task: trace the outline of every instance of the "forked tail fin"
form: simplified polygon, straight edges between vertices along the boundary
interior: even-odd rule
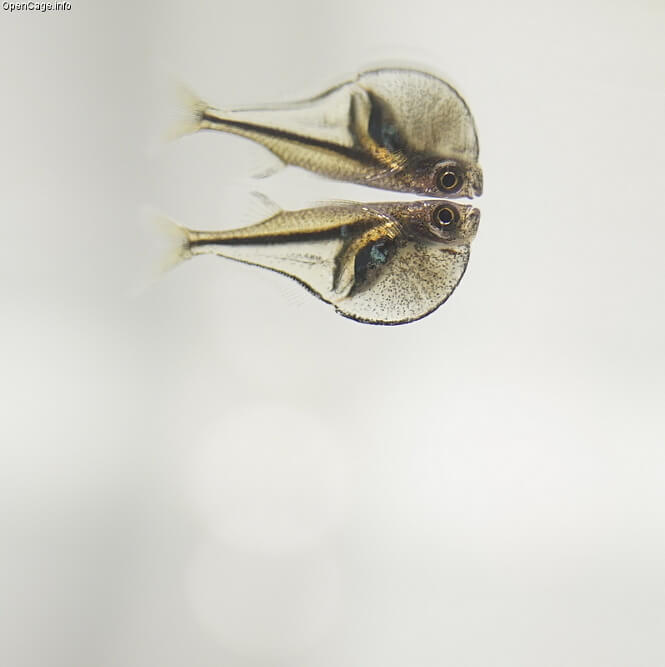
[[[190,89],[180,82],[176,82],[175,87],[175,94],[179,110],[179,117],[167,132],[166,137],[167,140],[174,140],[183,136],[194,133],[201,129],[202,116],[209,106],[205,101],[201,99]]]
[[[191,239],[190,230],[179,225],[169,218],[164,216],[159,216],[154,219],[154,224],[159,230],[161,237],[166,241],[167,245],[166,251],[163,255],[159,268],[161,273],[166,272],[180,263],[188,259],[192,256],[191,247]]]

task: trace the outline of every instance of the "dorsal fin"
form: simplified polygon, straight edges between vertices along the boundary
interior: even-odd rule
[[[278,214],[283,212],[283,209],[272,199],[263,193],[256,191],[251,191],[246,213],[243,217],[243,225],[253,224],[264,221]]]
[[[308,203],[308,208],[318,208],[326,206],[363,206],[364,203],[353,200],[348,200],[337,198],[333,198],[335,199],[319,200],[312,201]]]

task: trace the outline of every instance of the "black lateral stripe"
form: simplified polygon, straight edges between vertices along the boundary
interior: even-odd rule
[[[308,231],[287,231],[281,234],[268,234],[256,236],[220,238],[216,239],[212,238],[207,238],[195,239],[190,242],[190,247],[210,245],[263,245],[296,242],[300,241],[305,242],[319,240],[333,240],[337,238],[342,238],[342,224],[340,226],[328,229]]]
[[[207,111],[202,114],[201,119],[212,123],[229,126],[244,130],[257,132],[265,135],[326,150],[343,155],[348,158],[367,164],[372,164],[373,160],[369,159],[366,154],[351,147],[344,146],[327,141],[306,136],[287,131],[242,121],[220,118],[210,114]]]

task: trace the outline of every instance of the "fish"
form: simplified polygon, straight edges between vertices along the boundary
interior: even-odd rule
[[[389,325],[408,323],[422,318],[434,311],[450,297],[464,275],[469,259],[471,243],[478,229],[480,212],[470,205],[435,199],[395,202],[364,203],[356,202],[328,202],[300,210],[284,210],[262,195],[263,208],[269,208],[269,214],[261,221],[242,228],[220,231],[204,231],[189,229],[168,218],[160,219],[173,241],[173,254],[168,264],[174,265],[198,255],[211,254],[272,270],[296,280],[312,294],[333,307],[340,315],[363,323]]]
[[[381,189],[442,198],[474,197],[483,194],[483,172],[478,164],[479,146],[474,119],[466,103],[453,87],[438,77],[416,69],[400,68],[382,68],[362,72],[354,78],[309,99],[285,104],[219,110],[183,88],[186,119],[179,125],[175,135],[189,134],[205,130],[229,133],[244,137],[264,146],[277,157],[282,165],[294,165],[334,180],[350,182]]]

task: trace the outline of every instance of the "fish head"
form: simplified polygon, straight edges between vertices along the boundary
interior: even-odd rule
[[[394,218],[398,220],[407,236],[417,241],[431,243],[437,243],[447,245],[468,245],[474,238],[478,229],[480,217],[480,211],[472,206],[444,200],[423,200],[406,203],[397,208],[391,213]]]
[[[436,197],[450,197],[454,198],[463,197],[471,198],[482,195],[483,189],[483,175],[482,170],[478,164],[459,158],[450,158],[442,159],[434,157],[427,157],[409,165],[408,169],[410,178],[412,179],[410,189],[424,195]]]

